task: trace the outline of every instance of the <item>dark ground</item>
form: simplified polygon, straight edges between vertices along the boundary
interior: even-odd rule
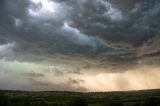
[[[60,92],[55,91],[47,92],[40,92],[20,91],[13,91],[1,90],[0,93],[0,106],[160,106],[160,89],[155,89],[153,90],[144,90],[138,91],[118,92],[89,92],[87,93],[71,92],[64,91]]]

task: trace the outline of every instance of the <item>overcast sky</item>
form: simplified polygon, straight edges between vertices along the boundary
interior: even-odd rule
[[[109,91],[149,89],[160,88],[160,5],[160,0],[1,0],[0,3],[0,89],[19,90],[38,90],[82,91]]]

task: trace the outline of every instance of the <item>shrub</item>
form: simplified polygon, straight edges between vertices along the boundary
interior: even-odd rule
[[[68,106],[88,106],[87,100],[83,98],[77,98],[70,100],[70,102],[68,104]]]

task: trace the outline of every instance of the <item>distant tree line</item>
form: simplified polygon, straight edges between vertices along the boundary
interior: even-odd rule
[[[49,102],[42,99],[43,100],[36,100],[32,99],[32,96],[29,100],[29,98],[18,97],[14,98],[8,98],[7,96],[1,95],[0,96],[0,106],[88,106],[87,100],[83,98],[75,98],[71,99],[66,103],[59,103],[58,101],[56,102],[49,101],[51,102]]]
[[[101,98],[97,97],[93,97],[87,98],[83,96],[79,96],[67,97],[67,99],[63,101],[62,98],[65,96],[56,97],[58,98],[57,100],[53,97],[48,97],[50,98],[43,96],[45,97],[39,97],[41,96],[36,97],[32,96],[18,96],[12,95],[8,96],[1,94],[0,95],[0,106],[88,106],[89,103],[90,104],[99,103],[103,103],[100,105],[94,105],[95,106],[160,106],[160,97],[149,97],[144,99],[144,97],[141,101],[137,101],[135,97],[131,99],[128,99],[129,100],[128,102],[126,97],[124,100],[124,98],[120,99],[119,98],[115,99],[114,97],[114,99],[110,97],[103,97]],[[89,106],[93,106],[91,105],[90,105]]]

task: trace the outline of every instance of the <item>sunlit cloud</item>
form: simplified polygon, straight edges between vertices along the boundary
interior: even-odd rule
[[[45,19],[49,19],[54,17],[56,12],[59,12],[59,8],[58,10],[59,6],[60,5],[52,1],[46,0],[30,0],[34,3],[31,5],[30,5],[29,9],[28,7],[29,14],[31,17],[40,18],[38,19],[44,18]]]
[[[156,89],[160,87],[160,81],[159,83],[160,77],[160,72],[157,70],[160,70],[160,67],[158,66],[154,67],[146,66],[141,66],[134,69],[129,70],[123,73],[101,73],[97,75],[92,76],[90,75],[83,77],[84,80],[85,78],[85,82],[84,86],[90,90],[88,91],[118,91],[133,90],[150,89]]]
[[[10,56],[14,54],[14,50],[12,50],[16,47],[16,43],[13,42],[13,43],[4,44],[0,45],[0,58],[7,58],[5,57]]]

